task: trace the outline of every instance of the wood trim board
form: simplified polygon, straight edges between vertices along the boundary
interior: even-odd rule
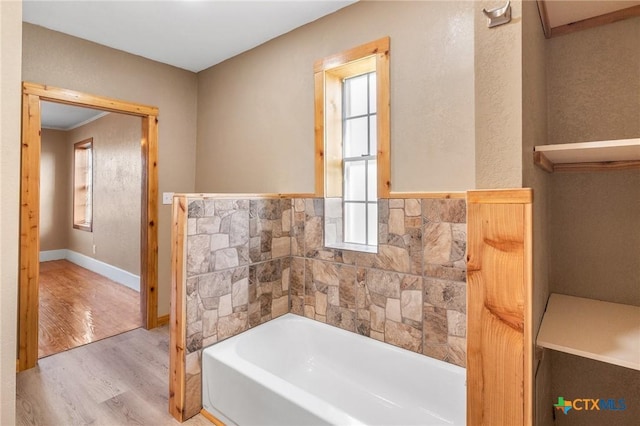
[[[158,214],[157,161],[158,139],[157,124],[158,108],[75,91],[35,83],[23,82],[22,93],[22,143],[20,207],[19,287],[18,328],[18,367],[20,371],[33,367],[37,364],[38,344],[38,302],[40,181],[41,108],[40,104],[42,100],[115,112],[142,117],[142,133],[141,148],[143,168],[142,184],[141,263],[141,307],[144,326],[149,329],[157,325],[157,232]]]
[[[471,425],[493,425],[502,424],[533,425],[533,350],[532,327],[532,215],[531,190],[523,189],[506,191],[479,191],[483,197],[469,197],[468,207],[467,323],[467,423]]]
[[[188,208],[186,197],[174,197],[172,209],[171,246],[171,269],[172,273],[171,283],[170,332],[169,359],[169,412],[177,420],[181,422],[185,420],[186,388],[186,330],[185,267],[186,263],[185,240]]]
[[[544,34],[547,39],[608,24],[635,17],[640,16],[640,5],[633,6],[601,15],[562,25],[551,27],[546,3],[550,0],[537,0],[538,9]]]
[[[617,22],[623,20],[640,16],[640,5],[637,5],[624,9],[605,14],[575,22],[551,28],[551,33],[550,38],[588,29]]]

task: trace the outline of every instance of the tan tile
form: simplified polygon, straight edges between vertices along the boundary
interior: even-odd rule
[[[403,318],[412,319],[410,320],[421,322],[423,318],[422,307],[422,290],[406,290],[401,293],[400,305]]]
[[[449,336],[448,341],[448,351],[446,360],[451,363],[464,367],[466,367],[466,339],[462,337]]]
[[[451,254],[452,240],[451,224],[438,222],[436,223],[429,223],[425,225],[423,237],[424,255],[424,264],[443,264],[449,262]]]
[[[457,311],[449,310],[447,312],[447,316],[448,332],[449,336],[466,337],[466,315]]]
[[[402,320],[400,303],[399,299],[388,298],[386,302],[385,315],[387,321],[389,320],[399,322],[403,321]]]
[[[386,342],[415,352],[422,353],[422,335],[421,330],[419,330],[406,324],[396,322],[387,320],[385,323],[385,329],[384,333]]]
[[[388,226],[389,226],[388,231],[390,234],[403,235],[405,234],[405,225],[404,210],[391,208],[390,211]]]
[[[328,301],[327,300],[327,295],[324,294],[320,292],[317,292],[315,296],[315,313],[319,315],[326,315]]]

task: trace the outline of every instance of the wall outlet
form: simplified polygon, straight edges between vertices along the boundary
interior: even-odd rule
[[[173,192],[163,192],[162,199],[162,204],[165,205],[171,205],[172,203],[173,198],[174,194]]]
[[[92,246],[92,251],[95,256],[96,253],[96,246],[94,243]]]

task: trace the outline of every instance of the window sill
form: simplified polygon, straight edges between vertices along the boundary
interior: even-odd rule
[[[361,244],[349,243],[341,242],[343,243],[338,243],[328,244],[324,247],[328,248],[345,250],[361,252],[367,253],[378,254],[378,245],[365,245]]]
[[[90,232],[92,232],[92,224],[82,224],[74,223],[73,228],[76,229],[83,231]]]

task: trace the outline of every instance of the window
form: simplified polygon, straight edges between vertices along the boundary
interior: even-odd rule
[[[74,144],[74,181],[73,204],[73,228],[82,230],[92,232],[92,211],[93,179],[93,159],[92,138]]]
[[[375,71],[344,79],[342,92],[343,106],[342,112],[343,146],[343,188],[344,242],[367,245],[377,245],[377,141],[376,134],[377,126],[375,90],[376,80],[376,73]]]
[[[372,252],[377,250],[378,224],[377,197],[385,198],[389,196],[390,187],[389,120],[389,37],[378,40],[318,61],[315,66],[316,176],[316,196],[325,198],[325,246]]]

